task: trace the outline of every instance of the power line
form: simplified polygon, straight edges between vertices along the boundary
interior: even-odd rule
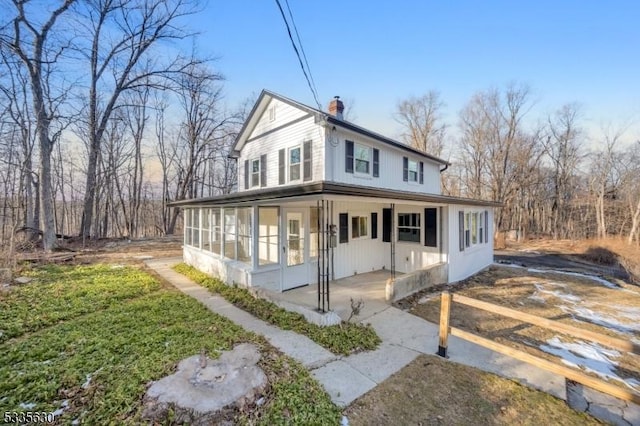
[[[299,35],[297,28],[288,0],[284,0],[295,32],[296,38],[300,47],[306,68],[307,68],[312,85],[317,96],[317,87],[314,80],[309,64],[307,60],[306,53]],[[321,109],[320,105],[318,109]],[[317,103],[317,98],[316,101]]]
[[[311,76],[311,72],[303,49],[297,29],[293,20],[293,16],[289,7],[288,0],[285,0],[293,24],[300,48],[302,50],[304,58],[304,63],[292,34],[290,26],[283,9],[280,0],[275,0],[284,22],[293,48],[299,61],[300,66],[319,110],[323,109],[319,101],[315,85]]]

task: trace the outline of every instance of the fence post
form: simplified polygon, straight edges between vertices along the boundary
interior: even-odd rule
[[[450,314],[451,300],[451,294],[447,291],[443,291],[441,298],[440,320],[439,327],[439,343],[438,350],[437,354],[442,357],[447,357],[447,352],[449,329]]]

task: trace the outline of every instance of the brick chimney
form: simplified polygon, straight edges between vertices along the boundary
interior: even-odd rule
[[[334,116],[338,119],[343,120],[344,105],[339,96],[334,96],[334,99],[331,100],[329,104],[328,110],[330,114]]]

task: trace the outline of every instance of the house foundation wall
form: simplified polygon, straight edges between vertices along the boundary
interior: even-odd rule
[[[243,287],[252,287],[252,280],[251,267],[245,263],[233,260],[219,258],[215,255],[196,248],[188,246],[183,246],[183,256],[185,263],[207,274],[217,278],[228,284],[236,284]]]
[[[387,302],[391,303],[411,295],[417,292],[439,284],[443,284],[447,283],[448,275],[448,265],[445,263],[439,263],[425,269],[401,276],[394,279],[389,279],[386,284],[385,295]]]

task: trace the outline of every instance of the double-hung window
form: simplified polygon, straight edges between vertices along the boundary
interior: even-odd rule
[[[352,216],[351,220],[352,224],[352,229],[351,231],[352,235],[352,239],[360,238],[368,236],[368,216]]]
[[[301,156],[301,149],[298,145],[298,147],[290,148],[289,151],[289,181],[295,181],[300,180]]]
[[[256,187],[260,185],[260,159],[255,159],[251,161],[251,187]]]
[[[355,173],[370,174],[371,149],[369,147],[356,143],[355,146]]]
[[[408,181],[411,182],[418,182],[418,162],[416,161],[409,160],[408,163]]]
[[[420,213],[398,213],[398,241],[415,242],[420,243]]]
[[[345,172],[362,176],[364,175],[376,177],[380,177],[380,151],[376,148],[372,148],[366,145],[347,140],[345,142]]]

